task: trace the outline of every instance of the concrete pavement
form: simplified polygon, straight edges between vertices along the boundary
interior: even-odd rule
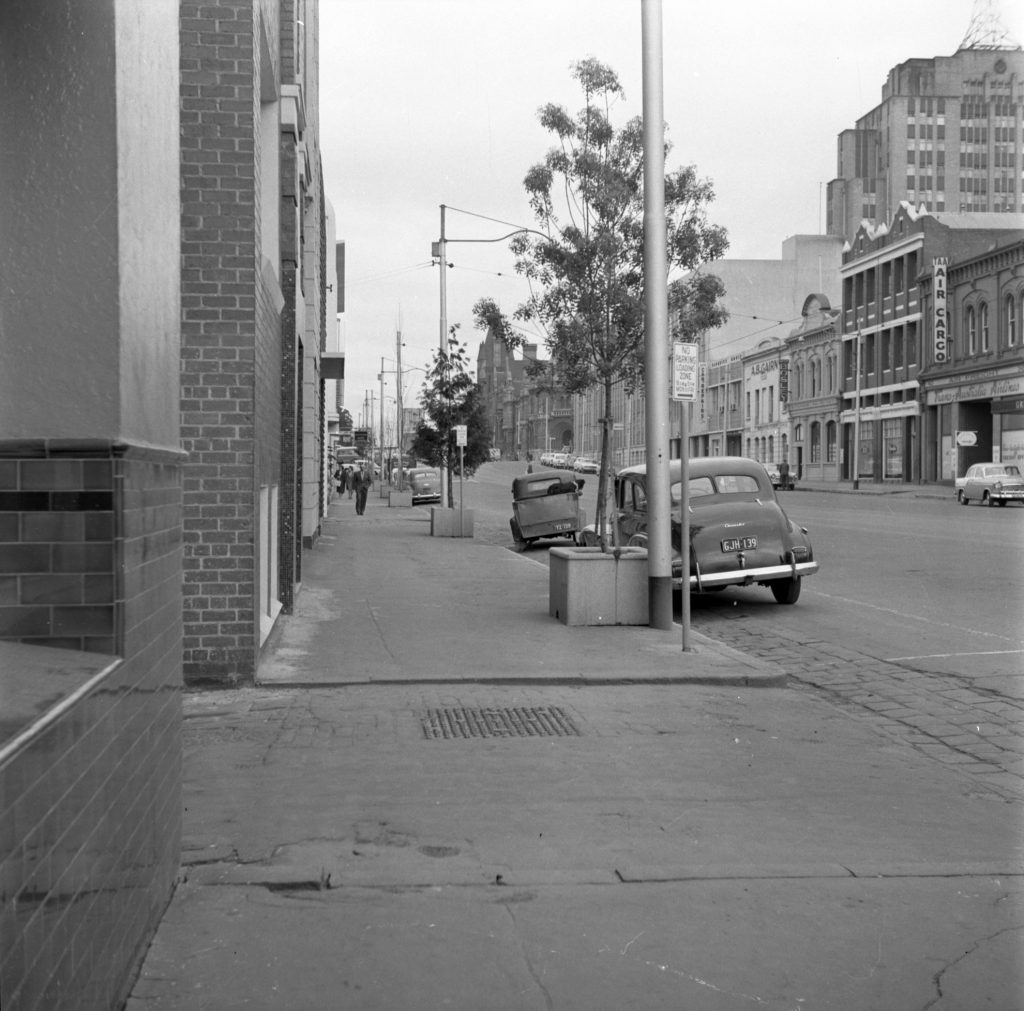
[[[427,1011],[431,1009],[774,1009],[1024,1009],[1022,807],[806,691],[786,687],[778,669],[699,635],[685,655],[676,632],[631,628],[567,628],[547,616],[547,570],[528,557],[465,539],[430,538],[426,509],[393,510],[373,495],[362,518],[345,498],[333,504],[322,541],[304,558],[304,583],[294,614],[280,619],[256,688],[185,697],[185,848],[182,877],[126,1007],[133,1010],[253,1008]]]

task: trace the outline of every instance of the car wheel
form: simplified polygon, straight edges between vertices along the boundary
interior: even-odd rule
[[[958,492],[959,500],[961,504],[965,506],[969,505],[969,500],[966,494],[962,490]]]
[[[515,545],[515,550],[520,552],[524,550],[527,542],[523,539],[519,525],[514,518],[509,521],[512,534]]]
[[[990,508],[993,504],[993,501],[989,493],[987,491],[983,493],[982,501],[982,505]]]
[[[1007,503],[1005,499],[1002,499],[998,501],[998,505],[1001,507],[1005,507]]]
[[[771,581],[769,585],[775,599],[778,603],[790,605],[796,603],[800,596],[802,580],[800,576]]]

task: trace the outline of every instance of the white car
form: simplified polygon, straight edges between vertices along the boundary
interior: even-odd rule
[[[1012,501],[1024,504],[1024,477],[1016,465],[989,462],[971,465],[964,476],[955,480],[957,500],[964,505],[968,505],[971,500],[977,501],[986,506],[998,505],[1003,506]]]

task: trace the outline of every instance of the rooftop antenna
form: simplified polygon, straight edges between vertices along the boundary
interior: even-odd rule
[[[1018,51],[1022,48],[1012,37],[1001,21],[1001,0],[974,0],[971,20],[964,38],[958,47],[958,51],[969,50],[1007,50]]]

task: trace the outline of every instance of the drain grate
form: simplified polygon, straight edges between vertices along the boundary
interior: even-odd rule
[[[427,739],[459,739],[499,737],[579,736],[579,731],[560,707],[483,708],[445,708],[429,709],[421,719],[424,735]]]

